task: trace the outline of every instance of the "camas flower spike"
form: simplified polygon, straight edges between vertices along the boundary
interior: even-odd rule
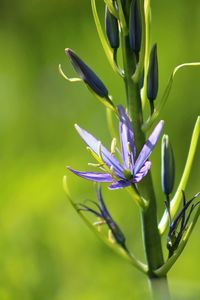
[[[154,148],[160,136],[164,123],[164,121],[160,121],[154,129],[146,142],[140,152],[136,160],[135,161],[135,156],[136,152],[134,142],[134,135],[131,122],[123,107],[118,105],[119,121],[119,130],[121,149],[121,153],[122,165],[118,160],[114,155],[115,154],[109,152],[98,140],[89,133],[77,125],[75,127],[81,137],[84,141],[88,147],[87,148],[98,162],[97,166],[105,173],[93,172],[83,172],[77,171],[69,167],[67,168],[75,174],[85,179],[97,182],[111,182],[110,189],[116,189],[123,188],[129,186],[134,183],[138,183],[147,173],[150,168],[151,163],[148,159]]]

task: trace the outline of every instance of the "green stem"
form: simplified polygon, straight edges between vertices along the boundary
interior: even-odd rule
[[[163,278],[154,278],[149,279],[149,284],[153,300],[170,300],[169,290],[167,281],[166,277],[161,277]]]
[[[142,227],[144,246],[148,268],[148,276],[151,283],[152,290],[154,297],[154,299],[158,300],[160,296],[161,285],[162,287],[162,293],[164,289],[164,294],[167,297],[161,299],[169,299],[169,295],[167,283],[167,278],[164,276],[160,278],[153,271],[162,266],[164,262],[161,243],[161,239],[159,233],[157,223],[157,213],[156,202],[151,173],[149,172],[139,185],[139,190],[142,196],[149,201],[149,206],[141,211],[141,217]],[[135,59],[134,55],[130,50],[128,37],[122,32],[122,46],[123,56],[124,72],[125,76],[124,77],[126,92],[126,96],[129,116],[131,118],[134,130],[136,151],[138,154],[145,142],[145,136],[141,128],[143,120],[141,98],[139,89],[137,84],[132,80],[132,76],[135,69]]]

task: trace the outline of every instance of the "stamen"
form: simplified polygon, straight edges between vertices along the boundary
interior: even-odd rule
[[[131,154],[131,150],[130,143],[129,141],[127,144],[128,153]]]
[[[114,237],[113,236],[112,232],[109,228],[108,235],[108,240],[113,244],[116,242]]]
[[[92,163],[88,163],[89,166],[98,167],[103,167],[105,165],[103,164],[98,164]]]
[[[110,170],[110,174],[115,181],[116,177],[114,173],[114,169],[113,165],[111,165]]]
[[[128,155],[128,166],[130,169],[131,165],[131,151],[130,142],[127,143]]]
[[[105,225],[106,224],[105,220],[99,218],[99,221],[94,222],[93,225],[97,227],[98,232],[102,231],[101,230],[102,225]]]
[[[99,141],[98,144],[98,154],[102,161],[103,161],[101,150],[101,144],[102,146],[101,141]]]
[[[116,146],[117,142],[116,138],[113,138],[113,139],[111,143],[111,155],[113,155],[114,154],[116,150]]]

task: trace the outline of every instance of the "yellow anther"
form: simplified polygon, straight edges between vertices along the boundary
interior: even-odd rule
[[[128,153],[131,154],[131,150],[130,143],[129,141],[127,144]]]
[[[108,235],[108,239],[112,244],[116,243],[116,242],[111,230],[109,228]]]
[[[113,138],[113,139],[111,143],[111,155],[113,155],[114,154],[116,150],[116,146],[117,142],[116,138]]]
[[[101,150],[101,144],[102,146],[101,141],[99,141],[98,144],[98,154],[102,161],[103,161]]]
[[[105,165],[103,164],[99,164],[101,163],[97,164],[93,163],[88,163],[89,166],[96,167],[103,167]]]
[[[94,222],[93,225],[97,227],[98,232],[102,231],[101,230],[102,224],[103,226],[105,224],[105,220],[104,220],[100,218],[98,218],[99,221]]]

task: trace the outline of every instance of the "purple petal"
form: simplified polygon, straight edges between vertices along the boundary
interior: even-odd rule
[[[112,182],[113,180],[110,174],[93,172],[83,172],[77,171],[69,167],[67,167],[68,169],[76,175],[81,177],[85,179],[97,182]]]
[[[123,173],[123,169],[122,167],[116,158],[102,145],[101,146],[101,152],[103,160],[108,167],[111,168],[109,167],[113,166],[113,169],[117,176],[121,178],[124,178]],[[99,141],[89,133],[77,125],[75,125],[75,127],[77,131],[86,144],[87,145],[88,145],[91,150],[98,155],[99,149]]]
[[[124,164],[124,168],[127,169],[128,169],[132,172],[133,172],[134,164],[135,147],[134,144],[134,135],[131,122],[130,121],[127,114],[122,106],[118,106],[119,119],[120,119],[119,127],[120,139],[122,155],[122,159]]]
[[[149,170],[151,166],[151,162],[150,161],[146,161],[142,168],[140,169],[138,173],[134,176],[133,181],[135,183],[139,182],[139,180],[140,182],[142,178],[145,177]]]
[[[117,189],[124,188],[132,184],[131,183],[131,182],[123,180],[121,180],[119,181],[114,183],[109,186],[109,189],[114,190],[112,189]]]
[[[164,122],[165,121],[161,120],[154,129],[149,137],[147,141],[140,152],[135,164],[134,173],[135,174],[139,173],[138,172],[144,164],[152,152],[160,136],[161,132],[163,128]]]

